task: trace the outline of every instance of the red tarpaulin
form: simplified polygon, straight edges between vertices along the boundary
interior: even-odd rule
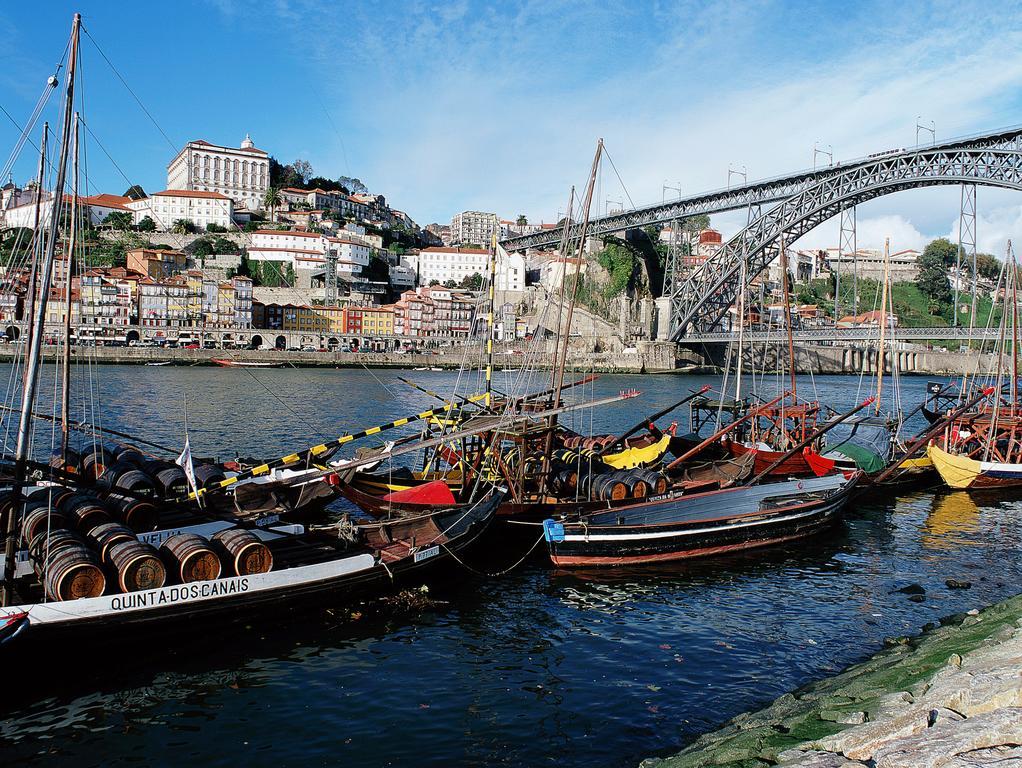
[[[386,501],[439,505],[448,504],[455,504],[456,500],[446,482],[442,480],[437,480],[388,494],[382,498]]]

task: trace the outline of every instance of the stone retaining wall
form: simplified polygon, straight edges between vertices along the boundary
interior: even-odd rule
[[[888,649],[836,676],[784,695],[762,711],[738,716],[717,732],[705,735],[673,758],[644,760],[640,768],[700,768],[704,766],[726,766],[730,768],[940,768],[974,768],[978,766],[1022,768],[1022,595],[983,610],[953,617],[917,637],[891,640]]]

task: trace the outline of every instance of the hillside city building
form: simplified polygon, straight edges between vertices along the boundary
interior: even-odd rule
[[[247,133],[240,146],[236,148],[215,145],[203,140],[190,141],[171,161],[167,168],[167,189],[209,192],[216,192],[231,198],[237,207],[255,211],[263,210],[263,201],[270,182],[269,154],[255,147]]]

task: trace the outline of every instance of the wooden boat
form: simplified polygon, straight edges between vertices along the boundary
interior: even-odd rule
[[[272,555],[272,568],[263,572],[239,575],[226,569],[220,577],[187,582],[168,582],[151,589],[123,592],[112,589],[108,578],[100,596],[68,600],[32,600],[0,609],[0,642],[7,627],[15,627],[19,643],[57,636],[70,641],[101,634],[114,643],[124,630],[213,617],[237,617],[257,612],[291,608],[314,600],[318,605],[364,593],[366,589],[389,586],[394,580],[412,578],[453,557],[457,557],[483,534],[503,496],[501,491],[494,490],[469,508],[461,508],[351,528],[347,537],[340,536],[344,528],[331,527],[321,532],[307,532],[300,526],[275,526],[253,531]],[[206,522],[139,535],[139,542],[150,545],[165,544],[181,534],[209,537],[234,527],[224,522]],[[22,587],[35,594],[40,588],[32,585],[32,565],[27,559],[19,561],[17,572]]]
[[[211,362],[222,367],[261,368],[271,368],[280,367],[281,363],[253,361],[242,361],[219,358],[212,358]]]
[[[145,363],[145,366],[163,366],[170,365],[173,361],[160,361],[158,362],[149,362]]]
[[[834,462],[809,450],[795,454],[785,459],[768,474],[773,477],[806,477],[814,475],[820,476],[834,470]],[[740,458],[748,454],[755,455],[754,473],[764,472],[785,455],[785,452],[773,450],[765,446],[758,445],[754,446],[741,441],[727,440],[724,445],[733,457]]]
[[[977,460],[966,455],[958,455],[950,453],[935,445],[930,445],[927,449],[927,455],[945,483],[953,489],[974,489],[1022,487],[1022,463],[1013,463]]]
[[[695,494],[687,494],[587,515],[580,518],[550,518],[543,523],[551,560],[558,567],[620,566],[652,563],[745,550],[803,538],[823,531],[836,522],[861,474],[857,472],[848,478],[840,474],[747,487],[743,486]]]

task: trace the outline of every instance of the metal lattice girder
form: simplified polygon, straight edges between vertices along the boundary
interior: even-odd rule
[[[730,187],[592,219],[589,226],[589,236],[597,236],[704,214],[711,214],[774,202],[791,197],[821,180],[853,169],[873,166],[878,156],[872,156],[858,160]],[[997,148],[1007,150],[1022,151],[1022,127],[952,140],[926,148],[929,152],[959,149]],[[553,229],[505,239],[500,242],[509,251],[558,245],[563,234],[561,226]],[[918,150],[912,149],[879,153],[885,158],[914,156]],[[576,239],[581,225],[577,223],[572,229],[571,237]]]
[[[680,292],[677,315],[671,318],[672,338],[677,339],[688,329],[710,329],[718,323],[733,303],[737,292],[736,282],[743,256],[747,262],[747,279],[751,280],[767,268],[779,254],[778,240],[783,233],[786,242],[791,243],[837,214],[843,208],[906,189],[947,184],[975,184],[1022,190],[1022,146],[1019,141],[1019,133],[999,146],[968,148],[939,148],[889,154],[867,163],[839,169],[770,209],[724,244],[718,253],[706,260],[686,281]]]

